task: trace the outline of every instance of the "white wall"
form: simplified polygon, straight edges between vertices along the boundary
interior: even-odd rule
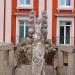
[[[3,42],[3,34],[4,22],[4,0],[0,0],[0,42]]]
[[[48,34],[47,38],[51,39],[52,41],[52,0],[47,0],[47,10],[48,22]]]
[[[12,10],[12,0],[6,0],[6,16],[5,20],[6,18],[5,23],[6,28],[5,26],[6,29],[5,30],[5,42],[7,43],[11,43],[11,18],[12,14],[11,16]]]

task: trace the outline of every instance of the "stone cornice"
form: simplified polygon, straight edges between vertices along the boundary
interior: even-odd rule
[[[0,46],[0,51],[12,50],[14,46],[12,45],[14,44],[9,44],[1,43]]]
[[[75,17],[75,14],[55,14],[55,16],[60,17]]]
[[[14,13],[15,16],[20,16],[29,17],[29,14],[25,13]]]

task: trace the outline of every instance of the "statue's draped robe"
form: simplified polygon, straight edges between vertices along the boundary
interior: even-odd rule
[[[45,62],[44,57],[45,53],[45,49],[42,43],[40,42],[39,41],[36,45],[36,46],[33,47],[33,51],[32,62],[32,75],[41,75],[41,74],[43,71],[44,64]]]
[[[39,24],[35,24],[35,33],[33,35],[34,40],[35,44],[35,46],[33,46],[32,55],[32,75],[41,75],[41,74],[43,70],[42,70],[45,62],[44,58],[45,52],[45,47],[42,45],[44,45],[41,40],[43,39],[41,39],[42,35],[41,28],[42,28],[42,24],[41,23]],[[40,41],[40,42],[39,43],[39,41]]]

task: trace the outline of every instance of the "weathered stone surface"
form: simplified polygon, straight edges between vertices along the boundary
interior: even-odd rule
[[[10,60],[12,62],[13,57],[11,59],[9,59],[11,56],[13,56],[13,54],[9,54],[12,52],[9,53],[9,51],[11,51],[11,50],[13,51],[13,45],[10,44],[3,44],[3,45],[0,45],[0,73],[1,75],[12,75],[13,74],[13,67],[12,67],[12,64],[10,63]],[[10,57],[9,56],[10,56]]]
[[[52,66],[46,65],[45,68],[45,75],[56,75],[56,71],[55,70]]]
[[[59,57],[58,59],[59,59],[59,68],[58,68],[58,71],[60,75],[74,75],[74,53],[72,52],[73,51],[73,47],[70,46],[63,46],[63,45],[61,45],[58,47],[58,57]],[[65,59],[64,54],[66,52],[67,53],[67,59]],[[65,63],[68,64],[65,66]],[[64,62],[66,62],[64,63]],[[65,60],[64,59],[65,59]]]
[[[45,69],[44,71],[45,67],[44,69],[45,64],[47,64],[51,64],[50,63],[51,62],[53,61],[52,59],[54,55],[56,50],[52,47],[52,45],[51,40],[47,39],[47,17],[46,13],[41,13],[45,15],[42,15],[42,19],[36,18],[34,14],[34,13],[33,11],[33,16],[30,16],[29,24],[30,22],[29,27],[29,36],[27,38],[23,39],[20,45],[16,50],[17,60],[18,60],[16,66],[17,66],[16,71],[16,75],[26,75],[28,74],[26,73],[30,73],[30,74],[27,75],[29,75],[31,74],[32,75],[45,75]],[[49,58],[50,57],[50,58],[50,62],[48,63],[48,60],[47,59],[46,56],[47,56],[50,51],[51,56],[50,56],[48,57],[49,60]],[[29,68],[26,66],[31,65],[32,65],[31,70],[32,70],[31,73],[29,71]],[[45,60],[46,60],[47,60],[46,62]],[[26,69],[27,67],[28,69]]]
[[[23,64],[19,66],[15,71],[15,75],[32,75],[32,66],[30,65],[23,65]]]
[[[73,75],[74,67],[74,54],[72,53],[68,53],[68,63],[67,74],[69,75]]]

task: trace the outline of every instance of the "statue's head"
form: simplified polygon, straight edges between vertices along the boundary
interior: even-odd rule
[[[37,45],[40,46],[43,44],[40,42],[38,42]]]

